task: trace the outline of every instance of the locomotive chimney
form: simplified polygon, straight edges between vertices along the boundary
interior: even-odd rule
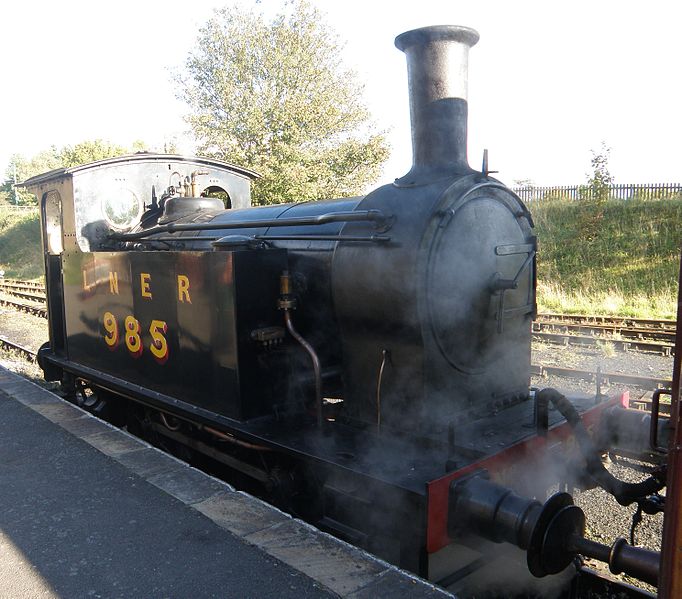
[[[395,182],[399,186],[408,186],[422,184],[434,179],[473,172],[467,161],[467,90],[469,49],[478,42],[479,36],[475,30],[458,26],[445,25],[420,28],[403,33],[395,39],[395,46],[405,53],[407,57],[413,154],[413,164],[409,173]]]

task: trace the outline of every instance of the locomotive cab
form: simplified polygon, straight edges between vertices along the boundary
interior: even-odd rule
[[[56,170],[30,179],[23,184],[40,198],[50,322],[50,345],[42,349],[40,360],[50,378],[60,379],[72,364],[142,384],[150,365],[165,365],[171,352],[184,358],[173,368],[156,370],[157,388],[180,387],[183,376],[187,388],[209,396],[215,385],[237,384],[227,365],[235,348],[221,348],[226,357],[218,366],[211,350],[213,329],[229,328],[215,325],[230,317],[224,309],[213,314],[211,290],[233,275],[225,272],[224,261],[188,254],[149,252],[151,261],[137,259],[138,251],[115,252],[109,236],[182,219],[203,222],[226,210],[225,203],[234,208],[250,207],[250,182],[258,175],[252,171],[216,160],[140,153],[76,167]],[[207,260],[219,272],[215,278],[204,272]],[[225,344],[236,345],[233,333],[227,330]],[[162,298],[177,298],[177,302],[162,306]],[[237,270],[246,268],[237,260]],[[148,319],[140,324],[142,314]],[[188,334],[178,334],[179,327]]]
[[[171,221],[191,212],[223,210],[225,204],[230,208],[245,208],[250,206],[250,181],[258,176],[255,172],[216,160],[141,152],[136,154],[107,159],[80,166],[58,169],[29,179],[22,185],[36,195],[44,209],[43,223],[44,241],[48,248],[58,247],[67,251],[104,251],[112,249],[108,239],[113,232],[128,232],[139,226],[149,226],[150,219]]]

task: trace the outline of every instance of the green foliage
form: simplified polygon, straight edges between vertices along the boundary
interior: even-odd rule
[[[566,200],[539,202],[532,208],[539,242],[538,260],[539,300],[544,309],[590,312],[603,312],[633,316],[674,317],[680,254],[679,224],[682,220],[682,197],[672,199],[652,200],[605,200],[598,208],[591,204]]]
[[[611,186],[614,180],[608,169],[608,163],[611,149],[602,141],[600,152],[591,151],[592,156],[591,161],[592,172],[587,175],[588,180],[586,185],[579,186],[578,191],[579,202],[574,207],[576,223],[583,241],[591,243],[603,233],[604,203],[610,198]],[[549,193],[547,199],[555,201],[561,201],[561,194],[553,196]]]
[[[388,148],[383,134],[375,132],[368,112],[361,100],[362,88],[353,72],[345,69],[340,61],[341,45],[318,11],[305,0],[298,0],[286,5],[286,11],[267,23],[261,14],[230,7],[221,9],[200,29],[196,47],[186,61],[185,73],[177,78],[181,88],[180,97],[188,103],[191,112],[186,118],[200,143],[200,153],[252,168],[264,176],[254,184],[253,203],[265,204],[358,194],[378,177],[381,163],[388,157]]]
[[[5,270],[5,276],[31,280],[42,276],[44,268],[42,256],[40,225],[38,210],[20,213],[0,208],[0,269]]]
[[[70,167],[101,160],[126,154],[130,152],[128,148],[98,139],[93,141],[85,141],[73,146],[64,146],[60,152],[59,157],[61,161],[61,166],[66,167]]]
[[[613,183],[613,178],[608,169],[608,163],[610,156],[610,148],[602,141],[600,152],[591,151],[592,154],[591,163],[592,172],[588,176],[587,186],[583,189],[583,196],[590,199],[594,202],[600,203],[606,201],[610,195],[610,187]]]
[[[21,182],[32,176],[61,167],[61,159],[59,151],[56,146],[52,146],[48,149],[40,152],[31,158],[28,159],[19,154],[12,155],[5,173],[5,179],[0,189],[8,194],[8,199],[12,204],[23,205],[30,205],[36,203],[35,196],[22,189],[14,189],[14,176],[16,171],[16,178],[17,182]]]
[[[15,167],[17,181],[22,182],[31,177],[40,174],[59,168],[70,167],[130,153],[130,149],[98,139],[79,143],[73,146],[67,145],[59,149],[53,145],[49,149],[42,151],[30,158],[26,158],[19,154],[12,155],[5,173],[4,183],[0,187],[0,191],[5,193],[12,204],[27,205],[34,205],[37,200],[33,195],[22,189],[13,189]],[[133,151],[144,148],[144,142],[136,141],[133,145]]]

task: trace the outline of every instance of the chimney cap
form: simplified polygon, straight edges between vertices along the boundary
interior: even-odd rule
[[[478,42],[480,37],[477,31],[468,27],[453,25],[438,25],[419,28],[402,33],[395,38],[395,45],[399,50],[404,51],[408,48],[415,45],[423,45],[431,42],[440,41],[451,41],[463,43],[470,47],[474,45]]]

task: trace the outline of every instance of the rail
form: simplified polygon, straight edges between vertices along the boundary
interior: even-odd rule
[[[539,313],[535,321],[542,322],[550,321],[554,322],[558,321],[567,323],[584,324],[600,324],[604,325],[640,328],[654,328],[675,330],[677,321],[669,319],[656,319],[629,317],[621,316],[587,315],[552,313]]]
[[[16,302],[7,298],[0,297],[0,305],[6,306],[19,311],[30,313],[43,318],[47,318],[47,310],[44,305],[32,304],[28,304],[21,302]]]
[[[603,344],[609,344],[614,348],[626,352],[633,349],[645,352],[650,352],[659,353],[665,356],[669,356],[673,355],[675,347],[674,343],[669,343],[658,341],[650,341],[633,338],[621,339],[610,337],[583,335],[572,333],[563,333],[543,332],[533,331],[532,336],[536,340],[567,346],[572,345],[591,346]]]
[[[637,327],[620,326],[616,324],[587,323],[543,320],[536,320],[532,326],[533,332],[562,333],[581,335],[587,334],[595,337],[607,339],[611,338],[641,340],[654,340],[674,344],[676,333],[675,329],[663,328]]]
[[[0,347],[5,350],[13,351],[19,354],[24,358],[33,363],[37,362],[37,352],[34,351],[3,336],[0,336]]]

